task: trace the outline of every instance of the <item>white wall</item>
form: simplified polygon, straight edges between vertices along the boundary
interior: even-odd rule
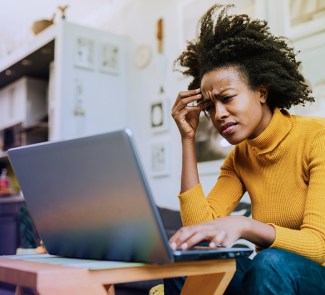
[[[128,126],[133,130],[142,161],[152,189],[155,200],[161,206],[178,208],[178,201],[177,197],[180,181],[180,140],[176,129],[169,115],[170,127],[166,132],[158,134],[153,134],[150,125],[150,103],[160,98],[167,99],[172,103],[178,92],[182,89],[186,88],[186,83],[178,80],[177,76],[172,70],[172,65],[174,60],[180,52],[179,39],[180,32],[179,23],[179,14],[177,2],[172,0],[158,1],[143,0],[141,1],[135,1],[123,11],[123,15],[122,19],[118,16],[112,19],[104,27],[119,33],[129,36],[129,70],[128,101],[127,118]],[[171,151],[170,155],[171,159],[170,176],[155,178],[151,176],[151,168],[150,145],[161,140],[166,140],[170,143]],[[157,56],[156,25],[157,21],[161,16],[164,20],[164,54],[166,58],[166,76],[161,73],[164,71],[160,64]],[[134,54],[137,47],[142,44],[148,44],[152,48],[153,56],[148,66],[143,69],[136,68],[134,64]],[[165,82],[165,95],[159,95],[159,90],[161,82]]]

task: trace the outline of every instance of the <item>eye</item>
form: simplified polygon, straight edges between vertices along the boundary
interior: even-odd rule
[[[215,107],[214,103],[212,102],[210,102],[205,109],[206,112],[210,112],[214,111]]]
[[[234,96],[226,96],[224,97],[220,100],[224,103],[226,103],[230,101]]]

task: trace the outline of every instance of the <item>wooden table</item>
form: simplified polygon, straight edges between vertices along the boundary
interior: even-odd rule
[[[16,295],[22,294],[22,288],[25,287],[34,289],[38,295],[91,295],[114,294],[114,288],[109,288],[117,283],[121,283],[172,277],[184,276],[188,276],[183,289],[182,294],[223,294],[235,271],[235,259],[219,260],[211,260],[191,262],[183,262],[162,265],[150,264],[127,263],[109,268],[100,268],[94,269],[88,268],[83,265],[75,266],[69,266],[69,259],[64,257],[65,265],[61,265],[33,260],[22,259],[18,256],[0,256],[0,281],[16,285]]]

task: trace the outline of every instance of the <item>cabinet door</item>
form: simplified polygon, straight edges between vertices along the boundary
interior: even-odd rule
[[[23,79],[10,85],[4,88],[0,92],[0,129],[4,129],[17,124],[24,120],[24,115],[26,107],[26,103],[24,98],[25,96],[23,84]]]
[[[8,88],[8,97],[7,95],[8,103],[8,121],[10,124],[10,126],[12,126],[22,122],[24,120],[26,109],[26,101],[25,95],[26,97],[25,84],[26,84],[24,80],[20,80],[11,85]]]
[[[6,88],[1,90],[0,91],[0,130],[6,128],[8,125],[8,114],[9,110],[8,97],[8,89]]]

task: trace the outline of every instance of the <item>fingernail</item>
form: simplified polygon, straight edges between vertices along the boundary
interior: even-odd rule
[[[186,250],[188,248],[188,244],[187,243],[183,243],[181,246],[182,251],[183,250]]]
[[[170,247],[173,249],[171,250],[176,250],[177,248],[177,246],[175,242],[174,242],[170,244]]]
[[[216,244],[214,242],[210,242],[209,245],[211,248],[216,248]]]

